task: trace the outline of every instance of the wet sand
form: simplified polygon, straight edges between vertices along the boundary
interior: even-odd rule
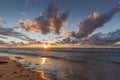
[[[21,64],[15,61],[8,58],[2,57],[0,57],[0,80],[50,80],[45,77],[44,78],[44,74],[43,71],[33,71],[29,69],[24,68]]]

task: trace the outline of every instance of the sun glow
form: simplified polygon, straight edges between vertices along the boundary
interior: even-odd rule
[[[43,48],[47,48],[49,47],[45,44],[44,43]]]

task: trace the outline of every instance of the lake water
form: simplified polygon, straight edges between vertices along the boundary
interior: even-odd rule
[[[45,74],[45,76],[51,79],[52,80],[120,80],[120,49],[71,49],[63,50],[65,49],[59,50],[54,50],[46,51],[48,50],[30,49],[0,49],[0,56],[7,56],[13,59],[15,59],[15,56],[19,56],[24,58],[20,60],[19,60],[26,68],[30,68],[34,70],[43,70]]]

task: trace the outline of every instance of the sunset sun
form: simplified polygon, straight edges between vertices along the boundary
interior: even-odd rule
[[[43,48],[47,48],[49,47],[45,44],[44,43]]]

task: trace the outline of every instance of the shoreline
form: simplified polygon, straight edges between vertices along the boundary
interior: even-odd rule
[[[65,49],[64,48],[48,48],[48,49],[41,49],[41,48],[0,48],[0,52],[7,52],[7,53],[16,53],[16,51],[17,51],[17,53],[22,53],[21,50],[23,51],[26,51],[26,50],[32,50],[32,51],[43,51],[44,52],[44,51],[54,51],[54,52],[86,52],[89,53],[89,52],[97,52],[97,53],[101,53],[101,52],[110,52],[111,53],[111,52],[118,52],[119,53],[120,52],[120,48],[65,48]],[[17,50],[18,50],[18,51]],[[111,50],[112,50],[112,51]],[[24,53],[24,52],[23,53]],[[30,53],[30,52],[29,52]]]
[[[0,57],[0,80],[50,80],[44,76],[44,72],[42,71],[37,71],[29,69],[23,67],[22,64],[21,64],[18,62],[14,60],[9,59],[11,58],[4,57]]]

